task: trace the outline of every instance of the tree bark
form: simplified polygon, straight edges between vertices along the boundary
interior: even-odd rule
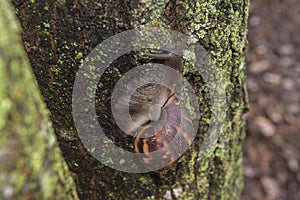
[[[247,109],[247,102],[245,86],[245,63],[244,65],[248,11],[248,0],[232,0],[216,1],[210,0],[188,1],[121,1],[76,1],[24,1],[13,0],[17,14],[23,28],[23,41],[44,100],[51,113],[51,117],[61,149],[70,169],[76,176],[77,191],[81,199],[215,199],[238,199],[243,186],[242,173],[242,151],[241,147],[245,133],[243,115]],[[191,148],[182,159],[167,171],[159,173],[133,174],[118,171],[107,167],[99,162],[88,153],[81,142],[74,126],[71,110],[72,90],[76,74],[82,61],[94,47],[105,39],[123,31],[142,27],[166,27],[193,37],[207,50],[215,66],[221,71],[224,78],[224,86],[227,98],[226,119],[222,126],[217,143],[210,152],[200,159],[199,145],[201,147],[201,134],[207,130],[211,122],[218,119],[210,119],[211,112],[205,89],[200,86],[198,92],[202,110],[198,135]],[[125,56],[120,58],[102,80],[105,90],[111,90],[121,74],[133,68],[134,58],[129,56]],[[98,119],[104,123],[112,117],[109,113],[109,97],[100,95],[97,106],[101,114]],[[201,79],[194,76],[193,68],[186,64],[185,69],[186,77],[195,85],[200,85]],[[113,128],[107,125],[106,130]]]
[[[46,107],[41,98],[37,85],[34,81],[33,74],[21,41],[21,30],[13,11],[12,7],[6,0],[0,0],[0,6],[0,77],[1,81],[0,88],[0,131],[1,135],[0,150],[0,199],[54,199],[78,199],[74,182],[70,175],[67,165],[62,156],[55,137],[46,109]]]

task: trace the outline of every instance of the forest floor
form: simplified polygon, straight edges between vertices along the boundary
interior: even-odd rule
[[[251,0],[248,39],[249,43],[247,59],[247,84],[249,96],[250,110],[247,114],[247,132],[244,147],[244,189],[241,200],[300,200],[300,194],[300,86],[300,0]]]

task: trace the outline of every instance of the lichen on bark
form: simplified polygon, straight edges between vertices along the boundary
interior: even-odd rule
[[[2,82],[0,86],[0,130],[1,134],[0,145],[0,199],[50,199],[54,198],[61,199],[78,199],[73,180],[70,176],[68,168],[62,156],[59,148],[44,104],[42,100],[25,52],[21,40],[21,30],[13,11],[12,6],[6,0],[0,0],[0,75]]]

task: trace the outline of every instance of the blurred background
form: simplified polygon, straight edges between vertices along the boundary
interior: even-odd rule
[[[244,189],[241,200],[250,200],[254,199],[263,200],[300,200],[300,90],[300,0],[251,0],[249,23],[249,32],[248,37],[249,43],[247,59],[247,83],[250,107],[250,110],[247,115],[247,131],[246,140],[244,146]]]

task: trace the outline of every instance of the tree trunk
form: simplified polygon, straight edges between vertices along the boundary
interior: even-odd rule
[[[246,92],[244,80],[245,64],[244,64],[249,1],[245,0],[205,1],[137,1],[76,1],[24,1],[13,0],[17,14],[23,28],[23,41],[44,100],[51,113],[51,118],[61,149],[70,169],[76,176],[77,191],[81,199],[238,199],[243,186],[242,173],[242,151],[241,147],[245,132],[243,115],[247,108]],[[224,109],[225,115],[213,118],[213,111],[209,101],[209,94],[206,87],[202,87],[204,82],[194,70],[188,59],[185,60],[184,75],[195,88],[199,99],[201,119],[199,125],[197,136],[189,150],[185,154],[173,167],[166,171],[137,174],[123,172],[107,167],[97,160],[89,153],[81,142],[73,122],[72,109],[72,91],[77,71],[83,60],[93,48],[107,38],[123,31],[142,27],[166,27],[180,32],[193,38],[206,49],[214,65],[220,72],[223,79],[223,86],[226,97],[225,101],[228,106]],[[112,90],[120,75],[135,67],[137,61],[136,56],[124,55],[111,65],[100,82],[96,102],[99,118],[105,130],[114,130],[113,125],[108,123],[112,117],[110,111],[110,96],[103,93]],[[219,124],[218,139],[204,156],[200,150],[203,140],[203,135],[213,123]],[[126,139],[125,143],[132,145],[132,141]]]
[[[33,75],[25,52],[21,43],[21,30],[13,13],[12,7],[6,0],[1,0],[0,3],[0,74],[1,81],[0,88],[0,131],[1,135],[0,150],[0,199],[54,199],[78,199],[74,182],[70,175],[67,165],[62,157],[60,149],[57,144],[56,138],[50,123],[46,107],[41,98],[39,90],[33,78]]]

